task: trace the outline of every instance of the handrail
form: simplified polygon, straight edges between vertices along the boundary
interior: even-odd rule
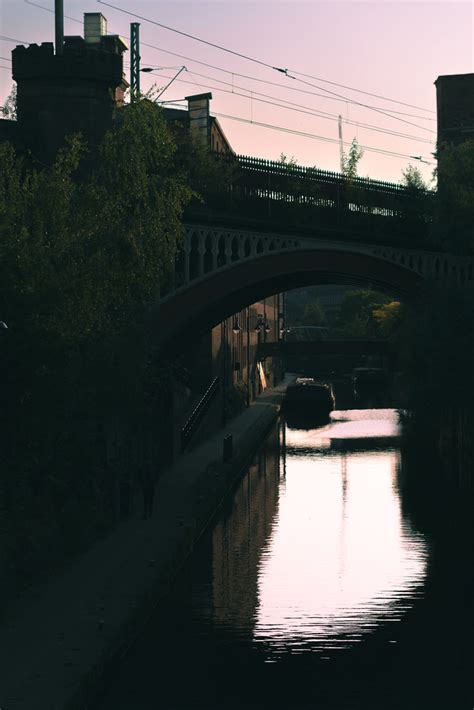
[[[276,161],[242,155],[236,155],[235,157],[239,165],[244,168],[290,177],[310,179],[317,181],[325,181],[347,183],[347,178],[341,173],[329,171],[314,167],[295,165],[290,165]],[[404,185],[397,183],[356,176],[349,181],[353,185],[378,190],[387,190],[399,193],[410,192]]]
[[[211,383],[189,416],[181,430],[181,445],[182,451],[184,451],[196,430],[209,408],[219,389],[219,378],[218,376],[211,381]]]

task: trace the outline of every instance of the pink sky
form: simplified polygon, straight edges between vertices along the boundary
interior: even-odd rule
[[[115,5],[270,64],[320,78],[316,80],[298,77],[357,101],[374,105],[385,111],[403,111],[418,117],[399,116],[417,127],[345,101],[337,101],[291,90],[296,88],[321,94],[325,92],[291,79],[275,71],[173,33],[141,20],[141,41],[237,73],[279,83],[273,86],[234,76],[141,45],[142,66],[177,67],[160,73],[171,77],[183,63],[189,71],[160,98],[181,99],[187,95],[212,90],[211,111],[335,139],[338,135],[337,115],[342,115],[344,141],[357,137],[360,144],[408,155],[422,155],[430,160],[434,145],[369,130],[358,125],[363,123],[435,141],[436,121],[434,112],[436,107],[434,82],[438,75],[473,72],[473,2],[369,2],[263,1],[257,2],[178,0],[163,3],[152,0],[111,0]],[[331,170],[339,169],[339,145],[249,125],[225,118],[219,119],[235,151],[276,160],[282,152],[297,159],[299,163]],[[54,37],[53,14],[21,0],[0,0],[0,35],[28,42],[52,41]],[[390,157],[366,151],[359,165],[359,174],[398,182],[402,171],[410,162],[419,166],[428,178],[433,168],[406,157]],[[102,11],[107,18],[109,32],[129,36],[129,24],[134,18],[92,0],[65,0],[65,14],[81,20],[82,13]],[[0,40],[0,101],[9,93],[11,82],[8,59],[14,43]],[[332,115],[332,120],[258,102],[258,92]],[[418,106],[414,109],[321,82],[321,78]],[[246,98],[218,91],[217,87],[232,90],[217,79],[242,87]],[[142,74],[142,89],[147,90],[154,82],[163,87],[167,79]],[[66,19],[65,34],[82,34],[81,24]],[[54,0],[31,0],[52,10]],[[197,72],[213,78],[196,77]]]

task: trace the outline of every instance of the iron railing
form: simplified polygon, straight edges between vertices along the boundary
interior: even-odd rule
[[[185,450],[198,427],[211,405],[219,390],[219,377],[215,377],[212,381],[210,385],[189,416],[181,430],[181,446],[183,452]]]
[[[285,231],[310,232],[318,227],[344,230],[346,235],[361,233],[381,234],[383,239],[397,235],[402,239],[416,240],[419,245],[423,243],[429,227],[434,193],[408,189],[398,184],[358,177],[349,180],[341,174],[318,169],[292,165],[246,156],[226,156],[215,159],[223,166],[222,174],[217,170],[215,177],[207,179],[196,187],[203,197],[203,202],[192,204],[189,216],[226,223],[229,226],[251,224],[270,231]]]

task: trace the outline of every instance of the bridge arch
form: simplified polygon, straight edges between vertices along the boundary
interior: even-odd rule
[[[336,249],[300,249],[269,251],[237,262],[227,261],[225,268],[204,275],[163,298],[152,318],[152,328],[159,345],[181,345],[203,332],[207,331],[241,309],[266,297],[303,286],[323,284],[343,284],[375,289],[405,299],[415,296],[422,290],[424,279],[420,274],[403,266],[395,261],[355,251]]]

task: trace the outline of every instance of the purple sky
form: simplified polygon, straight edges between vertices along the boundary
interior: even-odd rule
[[[428,140],[435,140],[436,123],[434,81],[438,75],[473,72],[473,2],[324,2],[291,0],[250,2],[231,0],[216,2],[181,0],[159,2],[152,0],[110,0],[115,5],[270,64],[290,69],[296,77],[310,83],[312,87],[265,67],[186,38],[141,20],[142,66],[177,67],[160,72],[170,78],[183,63],[188,68],[161,98],[180,99],[187,95],[212,90],[211,111],[338,140],[337,115],[343,116],[343,140],[349,141],[355,136],[361,145],[431,159],[432,144],[364,129],[362,123]],[[239,153],[277,159],[282,151],[302,164],[336,171],[339,167],[339,145],[223,118],[218,118],[233,147]],[[28,42],[52,41],[54,37],[53,14],[21,0],[0,0],[0,35]],[[359,174],[397,182],[409,162],[418,165],[428,178],[433,168],[406,157],[391,157],[366,150],[359,166]],[[82,13],[102,11],[107,18],[109,32],[128,36],[132,17],[92,0],[65,0],[65,14],[81,20]],[[413,116],[397,115],[407,123],[346,101],[331,100],[322,88],[388,112],[401,111]],[[306,110],[328,112],[333,120],[259,102],[266,93],[266,101],[293,102]],[[417,106],[412,108],[322,82],[322,78]],[[7,67],[0,69],[0,101],[9,93],[12,78]],[[0,66],[9,67],[8,58],[15,43],[0,40]],[[167,84],[166,78],[142,74],[142,89]],[[66,19],[65,34],[82,34],[81,24]],[[243,78],[192,62],[196,59],[251,78]],[[184,60],[142,45],[146,43],[190,57]],[[219,81],[231,83],[245,98],[217,90],[233,90]],[[54,8],[54,0],[32,0],[48,9]],[[279,87],[257,82],[254,78],[276,82]],[[303,77],[295,72],[313,75],[319,80]]]

